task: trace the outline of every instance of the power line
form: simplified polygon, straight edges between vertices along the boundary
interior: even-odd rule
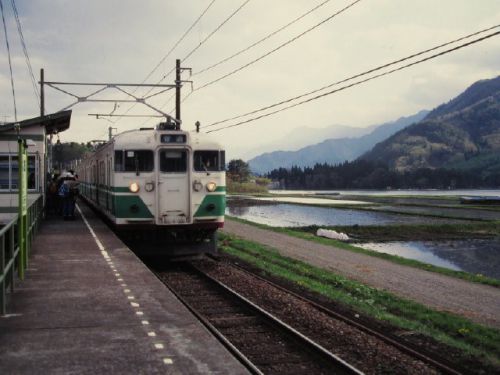
[[[231,19],[245,6],[249,3],[250,0],[246,0],[232,13],[218,26],[200,42],[198,46],[197,46],[185,56],[182,60],[182,62],[184,62],[190,57],[207,41],[216,33]]]
[[[248,116],[260,112],[270,109],[313,94],[346,82],[369,74],[411,59],[444,47],[492,30],[500,27],[500,25],[496,25],[491,27],[478,31],[439,45],[413,54],[395,61],[384,64],[369,70],[339,81],[327,85],[309,92],[283,100],[279,102],[236,116],[212,123],[204,127],[210,127]]]
[[[183,63],[189,58],[204,44],[214,35],[231,19],[251,0],[245,0],[242,4],[225,19],[211,32],[195,47],[185,56],[181,60]],[[173,68],[161,78],[159,82],[160,82],[167,78],[176,68]]]
[[[207,133],[215,132],[226,129],[238,126],[261,119],[286,110],[321,98],[347,89],[375,79],[384,76],[388,75],[407,68],[424,62],[460,49],[487,39],[500,34],[500,30],[496,32],[485,36],[438,53],[416,61],[394,69],[367,78],[342,87],[313,97],[288,106],[279,109],[256,117],[227,126],[209,131]]]
[[[221,29],[224,24],[225,24],[239,12],[250,0],[246,0],[234,11],[211,32],[193,49],[185,56],[180,61],[183,62],[193,55],[195,51],[201,47],[205,43],[217,32]],[[176,68],[173,68],[161,78],[158,82],[159,83],[169,76]],[[165,103],[161,108],[162,109],[172,100],[173,96],[172,95]],[[192,94],[192,90],[187,96],[182,99],[182,103]],[[146,124],[150,120],[146,120],[142,125]],[[149,93],[149,92],[145,94],[147,95]],[[171,113],[173,111],[173,110],[169,112]]]
[[[352,7],[356,4],[362,0],[355,0],[347,6],[336,12],[325,19],[289,40],[283,43],[277,47],[255,59],[244,65],[226,74],[203,85],[195,89],[194,91],[198,91],[209,86],[218,82],[226,78],[235,74],[261,60],[284,47],[292,43],[300,38],[310,32]]]
[[[184,62],[190,57],[204,44],[215,34],[232,18],[247,4],[248,4],[250,0],[246,0],[234,11],[223,21],[210,33],[194,48],[183,58],[182,57],[181,62]],[[172,68],[169,72],[164,75],[156,84],[160,83],[170,75],[176,68]],[[152,90],[151,89],[145,93],[144,96],[148,95]],[[133,106],[128,110],[123,114],[127,114],[133,107]],[[120,120],[119,119],[115,121],[115,123]]]
[[[208,11],[215,2],[217,0],[212,0],[210,3],[203,11],[187,30],[184,33],[181,37],[170,49],[163,57],[160,61],[146,77],[142,83],[146,83],[145,82],[161,65],[175,49],[185,38],[191,31],[199,22],[202,18]]]
[[[22,32],[22,28],[17,9],[15,2],[15,0],[11,0],[11,3],[17,26],[18,32],[20,39],[28,70],[32,84],[37,104],[38,107],[40,107],[40,96],[37,83],[32,68],[31,63],[28,52],[23,33]]]
[[[186,37],[199,22],[208,11],[215,2],[217,0],[212,0],[209,4],[196,19],[191,25],[184,33],[179,39],[162,58],[159,62],[150,72],[142,82],[143,85],[150,76],[155,72],[168,57]],[[135,103],[127,109],[123,114],[124,115],[128,114],[138,103]],[[149,89],[144,96],[148,95],[154,88]],[[122,117],[119,117],[114,123],[120,121]],[[132,94],[136,92],[137,88],[132,92]],[[165,77],[164,76],[158,83],[162,81]]]
[[[11,84],[13,100],[15,121],[17,122],[17,108],[16,104],[15,91],[13,75],[11,60],[10,46],[9,45],[7,30],[4,14],[4,10],[2,0],[0,0],[0,7],[4,29],[5,39],[8,55],[8,60],[10,72]]]
[[[299,16],[294,19],[283,26],[262,38],[252,44],[225,58],[217,62],[194,73],[193,72],[193,76],[201,74],[212,69],[217,66],[226,62],[238,56],[256,46],[267,40],[282,31],[294,24],[308,15],[321,7],[332,0],[326,0]]]

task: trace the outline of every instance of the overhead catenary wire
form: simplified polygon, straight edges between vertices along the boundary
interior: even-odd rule
[[[333,0],[325,0],[294,19],[283,26],[265,36],[257,41],[233,54],[219,61],[197,71],[193,73],[193,76],[199,75],[216,67],[232,59],[253,48],[274,36],[291,26],[326,4]]]
[[[216,33],[230,20],[238,13],[251,1],[249,0],[245,0],[242,4],[221,23],[210,33],[191,51],[182,59],[182,62],[184,62],[189,58],[207,41]]]
[[[187,36],[200,21],[205,15],[215,2],[217,0],[212,0],[209,4],[201,13],[178,40],[160,60],[152,70],[148,74],[144,79],[141,84],[144,84],[154,73],[161,65],[172,53],[180,44]],[[123,114],[124,115],[128,114],[138,103],[135,103],[127,109]],[[149,94],[154,88],[150,88],[144,95],[145,96]],[[119,117],[114,123],[119,121],[124,117]],[[137,88],[132,92],[133,94],[137,89]],[[163,79],[158,82],[160,82],[164,79]]]
[[[246,5],[248,4],[250,0],[245,0],[242,4],[227,17],[213,30],[204,38],[200,41],[198,45],[197,45],[180,60],[184,63],[188,59],[204,44],[214,35],[230,20]],[[163,76],[158,82],[159,83],[165,79],[176,70],[173,68]]]
[[[15,120],[17,123],[17,107],[16,103],[15,90],[12,66],[10,48],[8,37],[7,28],[5,18],[3,5],[2,0],[0,0],[0,11],[1,11],[4,30],[5,39],[8,56],[8,62],[10,71],[11,85],[13,99],[14,115]]]
[[[277,47],[241,66],[213,80],[208,82],[192,91],[198,91],[216,83],[235,74],[252,65],[274,53],[278,51],[288,45],[294,42],[303,36],[314,30],[339,15],[343,13],[358,3],[363,0],[355,0],[348,5],[329,16],[313,26],[304,31],[292,38],[281,44]]]
[[[230,20],[246,5],[251,1],[249,0],[245,0],[241,4],[212,31],[206,37],[200,41],[198,45],[193,48],[188,54],[181,59],[181,62],[184,62],[190,57],[204,44],[214,35]],[[162,76],[162,78],[156,83],[159,84],[164,80],[171,74],[176,70],[173,67],[172,69]],[[150,93],[154,89],[150,89],[144,94],[143,98]],[[123,114],[126,114],[134,107],[133,106],[128,110]],[[120,120],[119,119],[115,121],[115,123]],[[146,120],[145,123],[148,121],[150,120]],[[201,19],[201,17],[198,18]]]
[[[161,65],[171,54],[177,47],[186,37],[199,22],[212,6],[215,2],[217,0],[212,0],[209,4],[179,39],[162,58],[158,63],[145,78],[142,83],[146,83],[145,82]]]
[[[215,132],[230,128],[237,127],[284,111],[336,93],[384,76],[391,74],[438,57],[455,51],[496,36],[500,34],[500,30],[496,32],[457,46],[421,59],[402,66],[364,79],[325,93],[301,101],[267,113],[233,124],[209,131],[207,133]]]
[[[25,59],[33,89],[38,108],[40,108],[40,96],[36,79],[33,72],[26,44],[22,30],[22,26],[19,17],[18,11],[15,2],[15,0],[11,0],[11,3],[13,11],[17,26],[17,28]]]
[[[332,87],[375,72],[380,70],[400,63],[422,55],[459,42],[500,27],[500,24],[499,24],[467,35],[438,45],[410,55],[405,57],[376,67],[342,80],[337,81],[319,88],[293,97],[285,99],[279,102],[263,107],[229,118],[215,122],[205,126],[204,128],[211,127],[235,120],[273,108],[302,98],[319,92]]]

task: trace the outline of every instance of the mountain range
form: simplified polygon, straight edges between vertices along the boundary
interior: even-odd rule
[[[393,134],[410,125],[423,119],[429,112],[423,110],[412,116],[404,117],[392,122],[371,126],[367,128],[354,128],[343,126],[330,127],[322,130],[317,129],[313,136],[322,137],[324,140],[326,134],[336,134],[335,138],[325,140],[319,143],[304,147],[294,151],[277,151],[264,153],[249,160],[248,162],[253,173],[264,174],[274,169],[282,167],[287,168],[294,166],[304,167],[313,165],[317,163],[322,163],[335,164],[346,161],[351,161],[355,159],[371,149],[374,145],[386,139]],[[308,130],[302,132],[302,139]],[[348,133],[351,137],[345,137]],[[291,139],[289,136],[284,139]]]
[[[337,164],[342,162],[363,159],[386,164],[392,169],[402,172],[410,172],[422,168],[436,169],[440,168],[479,172],[483,177],[500,173],[500,77],[478,81],[465,90],[462,94],[430,111],[423,111],[411,116],[403,117],[393,122],[367,128],[371,132],[353,137],[333,138],[293,151],[278,151],[265,153],[247,161],[254,173],[263,174],[277,168],[304,167],[320,163]]]

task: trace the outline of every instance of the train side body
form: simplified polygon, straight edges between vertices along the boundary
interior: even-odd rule
[[[173,130],[156,130],[148,129],[129,131],[118,135],[82,160],[76,167],[81,183],[80,188],[81,195],[108,218],[118,231],[128,234],[142,234],[148,237],[153,237],[166,246],[164,252],[170,255],[182,255],[215,250],[215,233],[224,223],[226,181],[224,172],[225,154],[221,146],[208,138],[206,134]]]

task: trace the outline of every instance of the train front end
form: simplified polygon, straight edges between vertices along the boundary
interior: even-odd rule
[[[146,214],[117,220],[122,233],[140,231],[143,239],[155,241],[157,252],[176,257],[216,251],[216,231],[223,226],[226,202],[225,159],[225,152],[219,144],[210,140],[205,134],[169,129],[171,130],[148,130],[141,133],[150,139],[151,151],[153,157],[154,173],[140,171],[143,164],[141,157],[148,155],[150,151],[134,149],[123,150],[124,158],[138,158],[138,160],[130,160],[129,164],[137,166],[138,172],[127,177],[130,192],[126,195],[134,195],[141,198],[143,208]],[[125,176],[119,172],[117,178]],[[128,211],[132,212],[132,205]]]

